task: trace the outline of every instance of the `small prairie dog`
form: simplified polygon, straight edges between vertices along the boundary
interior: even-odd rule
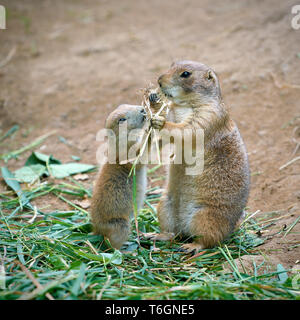
[[[245,146],[235,123],[231,119],[222,99],[218,77],[211,68],[201,63],[190,61],[180,61],[172,64],[169,70],[158,79],[160,90],[171,102],[168,119],[162,116],[152,119],[152,128],[157,129],[202,129],[204,133],[204,168],[202,173],[198,175],[187,175],[185,170],[187,166],[183,160],[183,164],[170,164],[166,188],[157,209],[162,234],[151,234],[147,237],[158,240],[170,240],[175,235],[182,235],[194,238],[194,242],[183,245],[182,249],[189,252],[215,246],[232,233],[238,221],[242,217],[244,208],[247,202],[250,183],[249,165]],[[150,96],[150,106],[156,110],[160,107],[159,102]]]
[[[140,129],[144,127],[146,122],[146,110],[141,106],[123,104],[111,113],[106,120],[106,129],[112,129],[115,135],[117,143],[116,158],[116,164],[111,164],[107,162],[101,167],[93,193],[91,209],[91,220],[93,225],[94,233],[102,235],[108,239],[114,248],[119,249],[128,238],[130,230],[130,221],[133,214],[133,177],[128,175],[133,164],[129,161],[125,163],[119,161],[118,147],[119,135],[119,124],[127,124],[128,135],[132,129]],[[143,205],[147,182],[147,170],[146,165],[136,164],[136,192],[137,210],[139,211]],[[135,143],[128,141],[128,149]],[[121,137],[121,141],[126,137]]]

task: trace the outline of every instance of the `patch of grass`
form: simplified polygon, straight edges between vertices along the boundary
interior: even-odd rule
[[[20,206],[20,199],[11,191],[0,194],[0,299],[247,299],[298,299],[300,291],[292,288],[292,279],[287,277],[286,269],[261,275],[244,273],[236,267],[235,259],[245,255],[258,253],[256,247],[264,241],[256,233],[266,228],[249,213],[248,220],[226,241],[216,248],[203,251],[199,256],[191,257],[177,250],[182,243],[178,240],[171,242],[154,242],[142,239],[138,245],[135,222],[132,222],[132,233],[126,245],[126,252],[115,251],[103,237],[92,235],[88,212],[72,203],[76,199],[81,199],[91,195],[91,191],[70,179],[57,184],[45,182],[28,187],[22,186],[22,193],[30,202],[45,195],[57,197],[58,203],[65,200],[70,206],[70,210],[66,211],[55,210],[50,212],[44,212],[42,208],[31,209],[25,206],[14,215],[10,214]],[[156,216],[155,207],[161,195],[148,193],[144,208],[137,217],[138,228],[142,232],[159,232],[159,224]],[[223,265],[227,261],[233,270],[224,272]]]

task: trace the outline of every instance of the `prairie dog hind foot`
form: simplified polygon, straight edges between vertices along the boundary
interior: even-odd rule
[[[174,239],[175,238],[175,234],[173,233],[144,233],[142,234],[143,238],[150,240],[157,241],[170,241]]]
[[[199,243],[195,242],[190,243],[184,244],[179,248],[180,253],[181,252],[184,252],[188,254],[195,254],[204,249],[205,249],[204,246]]]

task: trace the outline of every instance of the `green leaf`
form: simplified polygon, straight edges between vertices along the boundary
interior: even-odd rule
[[[279,283],[284,283],[288,278],[287,272],[286,271],[284,267],[280,264],[278,264],[277,267],[277,272],[279,272],[281,273],[278,273]]]
[[[80,285],[84,278],[86,266],[83,262],[80,267],[78,278],[75,280],[73,285],[71,289],[72,294],[75,296],[79,295]]]
[[[0,263],[0,288],[1,290],[5,290],[6,288],[6,275],[4,265]]]
[[[122,263],[123,259],[122,253],[118,250],[115,250],[112,257],[110,262],[113,264],[120,265]]]
[[[76,161],[80,161],[82,159],[80,157],[73,155],[72,154],[71,158]]]
[[[19,260],[24,266],[26,263],[24,259],[23,248],[22,244],[18,239],[17,250],[17,255],[19,259]]]
[[[124,251],[129,252],[137,250],[139,246],[137,242],[128,242],[123,245],[124,249]]]
[[[47,174],[47,170],[46,167],[40,164],[37,164],[33,165],[25,166],[15,171],[14,175],[15,175],[16,180],[20,182],[31,183],[36,180],[40,177],[45,174]]]
[[[1,167],[1,173],[3,178],[8,186],[14,190],[16,193],[20,192],[18,193],[22,192],[21,189],[20,185],[16,180],[14,175],[5,167]]]
[[[3,178],[8,186],[15,191],[19,198],[19,202],[21,207],[25,206],[27,204],[31,206],[29,203],[29,201],[26,197],[22,191],[21,187],[19,183],[16,179],[13,173],[9,171],[6,167],[1,167],[1,173]]]
[[[52,155],[48,155],[37,152],[32,152],[32,153],[25,163],[25,166],[29,166],[35,164],[40,164],[44,165],[49,164],[61,164],[61,162],[57,159],[55,159]]]
[[[97,261],[102,262],[106,264],[110,263],[114,264],[119,265],[122,263],[122,254],[120,251],[116,250],[115,251],[113,254],[109,253],[99,252],[99,254],[94,254],[82,251],[83,250],[78,250],[73,247],[73,250],[77,255],[92,261]]]
[[[50,255],[48,258],[48,260],[52,265],[54,269],[59,270],[66,269],[66,265],[62,262],[63,258],[57,255]]]
[[[113,254],[106,253],[102,253],[98,255],[84,252],[79,250],[74,251],[80,256],[92,261],[98,261],[108,263],[111,261],[112,255]]]
[[[89,171],[95,168],[95,166],[93,165],[77,163],[68,163],[66,164],[60,164],[62,165],[54,164],[50,164],[49,166],[51,173],[51,175],[55,177],[56,178],[62,178],[75,174]]]
[[[88,223],[85,223],[75,227],[74,230],[78,230],[77,229],[84,233],[87,233],[92,232],[92,225],[89,221]]]

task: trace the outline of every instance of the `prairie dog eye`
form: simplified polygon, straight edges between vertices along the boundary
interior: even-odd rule
[[[118,121],[118,123],[121,123],[126,121],[128,119],[124,118],[120,118]]]
[[[212,81],[210,80],[214,80],[214,79],[213,75],[211,71],[208,71],[206,76],[207,80]]]
[[[181,73],[180,77],[184,78],[188,78],[192,73],[187,71],[185,71]]]

